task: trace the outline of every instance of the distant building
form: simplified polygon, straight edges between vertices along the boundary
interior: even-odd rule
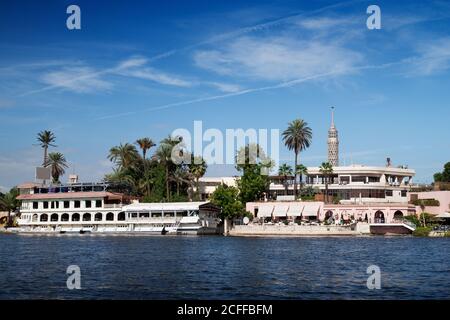
[[[229,186],[236,187],[237,185],[237,177],[203,177],[199,179],[199,191],[200,197],[202,201],[209,199],[212,193],[216,190],[218,186],[223,184]]]
[[[411,204],[416,204],[416,212],[426,212],[431,214],[436,215],[446,212],[450,212],[450,191],[428,191],[426,192],[410,192],[408,195],[408,199]],[[423,210],[419,204],[421,201],[424,205]]]

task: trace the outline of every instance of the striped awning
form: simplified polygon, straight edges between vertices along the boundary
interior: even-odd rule
[[[258,212],[257,216],[260,217],[270,217],[272,216],[272,212],[274,207],[273,205],[262,205],[258,207]]]
[[[303,211],[302,214],[303,217],[308,217],[315,216],[317,217],[319,212],[320,206],[320,204],[318,203],[306,203]]]
[[[302,212],[304,208],[304,205],[302,204],[291,204],[289,207],[287,214],[287,216],[289,216],[294,217],[301,216]]]
[[[290,205],[282,204],[278,204],[274,206],[273,216],[276,217],[286,217],[289,206]]]

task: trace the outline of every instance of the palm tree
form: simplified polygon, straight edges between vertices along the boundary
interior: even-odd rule
[[[328,162],[323,162],[320,167],[319,170],[325,178],[325,202],[328,203],[328,190],[329,178],[333,173],[333,169],[332,165]]]
[[[3,210],[8,211],[8,215],[7,226],[11,226],[12,223],[11,218],[11,212],[15,210],[19,207],[20,202],[16,199],[19,193],[17,188],[12,188],[9,192],[1,196],[0,197],[0,208]]]
[[[300,164],[296,166],[296,173],[299,177],[300,183],[300,195],[302,194],[303,180],[303,175],[306,175],[308,173],[307,168],[307,167],[302,164]]]
[[[43,163],[44,167],[48,159],[48,150],[49,146],[55,147],[57,146],[53,144],[55,141],[55,136],[52,132],[48,130],[44,130],[44,131],[39,132],[37,136],[37,139],[40,145],[44,150],[44,156]]]
[[[170,176],[170,172],[173,166],[172,157],[172,151],[175,146],[182,141],[182,137],[173,137],[169,136],[161,141],[159,146],[154,156],[154,158],[158,161],[164,166],[165,170],[166,195],[166,199],[170,202],[170,187],[169,182]]]
[[[46,167],[50,167],[51,169],[51,173],[53,181],[53,183],[59,183],[59,177],[65,174],[65,170],[68,166],[65,157],[62,153],[58,152],[53,152],[48,154],[48,158],[46,163],[43,165]]]
[[[312,137],[312,130],[304,120],[300,119],[296,119],[288,124],[288,128],[284,131],[282,135],[284,142],[286,146],[289,150],[294,150],[295,156],[295,161],[294,168],[297,168],[298,161],[298,157],[299,153],[309,147],[311,143]],[[297,197],[297,173],[295,170],[294,175],[294,193]]]
[[[202,157],[196,156],[194,158],[193,156],[189,166],[189,170],[191,174],[195,180],[195,183],[197,198],[199,198],[199,179],[205,174],[207,169],[207,165],[205,161]]]
[[[139,146],[142,151],[144,161],[146,158],[146,154],[148,150],[156,145],[152,140],[152,139],[145,137],[145,138],[138,139],[135,143]]]
[[[126,169],[134,166],[136,161],[139,157],[138,152],[134,145],[127,143],[112,147],[109,152],[108,159],[113,162],[117,165],[119,169]]]
[[[286,164],[282,164],[279,168],[278,173],[279,176],[283,176],[283,183],[285,187],[285,191],[287,196],[288,194],[288,177],[290,177],[294,174],[293,173],[292,167],[285,163]]]

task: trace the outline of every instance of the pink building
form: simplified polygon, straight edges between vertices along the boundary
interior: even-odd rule
[[[358,204],[326,204],[322,202],[279,201],[273,202],[250,202],[246,204],[246,210],[253,214],[254,217],[268,219],[292,219],[300,218],[304,220],[318,220],[323,221],[332,218],[336,221],[345,220],[367,221],[369,223],[393,223],[402,219],[403,217],[416,214],[416,209],[414,205],[399,203],[398,204],[390,203]]]
[[[431,214],[436,215],[446,212],[450,212],[450,191],[431,191],[427,192],[409,192],[408,197],[409,202],[413,202],[415,200],[435,200],[439,201],[439,206],[425,206],[423,211]],[[416,211],[419,213],[423,212],[420,206],[416,206]]]

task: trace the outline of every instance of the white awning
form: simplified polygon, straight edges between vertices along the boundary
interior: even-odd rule
[[[436,217],[438,218],[442,218],[447,219],[445,218],[450,218],[450,213],[446,212],[444,212],[442,213],[437,215]]]
[[[304,208],[304,205],[302,204],[291,204],[289,207],[287,214],[287,216],[289,216],[294,217],[301,216],[302,212]]]
[[[319,203],[306,203],[302,214],[303,217],[318,216],[320,205]]]
[[[273,216],[276,217],[286,217],[287,212],[289,207],[289,205],[283,204],[278,204],[274,206]]]
[[[273,209],[273,205],[262,205],[258,207],[258,211],[257,216],[260,217],[271,217]]]

